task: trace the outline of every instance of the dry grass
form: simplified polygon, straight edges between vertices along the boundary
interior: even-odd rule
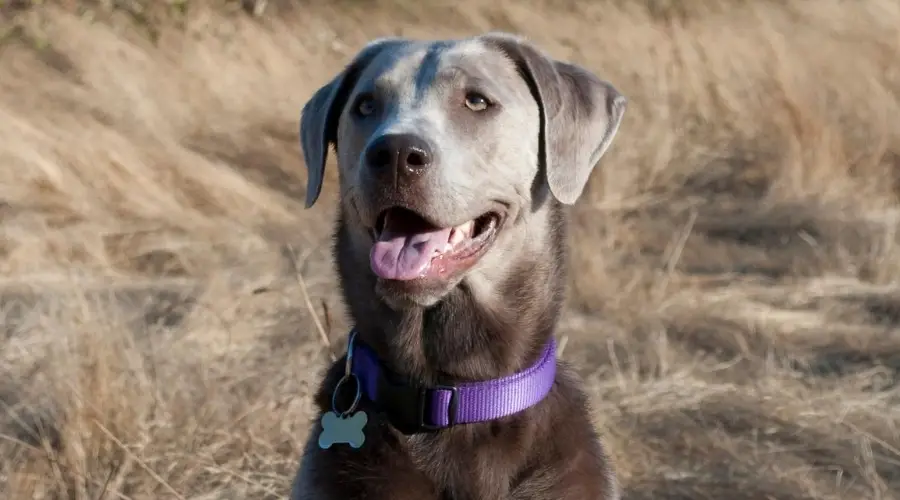
[[[556,55],[583,63],[613,81],[632,101],[622,130],[575,215],[571,308],[559,333],[568,339],[564,356],[577,362],[593,393],[598,422],[614,456],[627,499],[900,499],[900,54],[900,5],[892,0],[703,1],[571,0],[411,2],[311,1],[290,9],[273,0],[258,18],[207,1],[161,2],[144,12],[139,2],[54,1],[20,12],[8,1],[0,18],[0,314],[0,497],[17,499],[276,498],[286,493],[310,415],[309,391],[328,357],[311,318],[317,314],[336,343],[348,327],[334,288],[328,233],[334,208],[334,178],[314,211],[301,210],[305,176],[296,136],[299,108],[368,38],[391,33],[420,37],[451,36],[498,28],[526,33]]]

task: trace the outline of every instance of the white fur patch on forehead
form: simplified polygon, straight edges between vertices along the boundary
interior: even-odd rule
[[[357,85],[373,84],[394,86],[410,78],[420,64],[427,50],[427,46],[420,42],[408,42],[377,54],[361,72],[358,81]]]
[[[417,100],[422,99],[434,83],[455,72],[461,72],[468,76],[484,79],[494,79],[517,76],[517,71],[514,62],[502,51],[486,44],[477,38],[430,41],[413,41],[377,55],[360,74],[358,86],[373,86],[387,88],[401,96],[412,97]]]
[[[449,47],[444,58],[447,64],[454,64],[465,63],[483,71],[489,73],[502,69],[507,69],[511,71],[515,71],[515,64],[511,58],[502,51],[497,48],[485,43],[484,41],[478,38],[470,38],[459,40]]]

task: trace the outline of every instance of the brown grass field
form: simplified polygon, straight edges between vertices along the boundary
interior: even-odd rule
[[[597,424],[610,448],[627,500],[900,499],[900,3],[890,0],[669,0],[464,0],[428,2],[343,0],[271,1],[254,16],[227,0],[150,1],[6,0],[0,10],[0,495],[10,499],[199,499],[284,498],[312,415],[308,396],[329,356],[339,351],[349,324],[335,289],[329,234],[336,206],[333,165],[320,204],[304,211],[305,173],[297,136],[300,107],[369,39],[377,36],[448,37],[499,29],[524,33],[556,56],[584,64],[615,84],[631,100],[623,126],[573,215],[573,264],[569,307],[558,333],[565,346],[562,356],[576,363],[592,394]]]

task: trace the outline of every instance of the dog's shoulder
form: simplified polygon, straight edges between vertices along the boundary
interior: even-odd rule
[[[586,394],[581,390],[576,378],[566,363],[560,362],[557,374],[557,388],[548,402],[552,405],[539,421],[537,433],[541,442],[532,447],[535,454],[527,461],[538,465],[521,477],[521,481],[512,492],[511,497],[520,500],[594,499],[603,500],[619,500],[620,494],[611,461],[590,418],[591,412]]]

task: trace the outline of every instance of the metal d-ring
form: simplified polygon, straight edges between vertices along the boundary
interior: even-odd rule
[[[332,411],[342,418],[346,418],[355,411],[361,399],[362,392],[360,380],[352,371],[352,366],[354,350],[354,341],[357,334],[356,330],[352,330],[348,343],[345,364],[345,373],[336,385],[332,394]],[[352,379],[355,383],[356,389],[354,398],[349,408],[344,411],[339,411],[337,407],[337,395],[342,386]]]
[[[352,364],[354,353],[354,347],[355,341],[357,334],[357,330],[353,329],[350,334],[348,341],[347,348],[345,363],[345,369],[344,378],[352,374]]]

